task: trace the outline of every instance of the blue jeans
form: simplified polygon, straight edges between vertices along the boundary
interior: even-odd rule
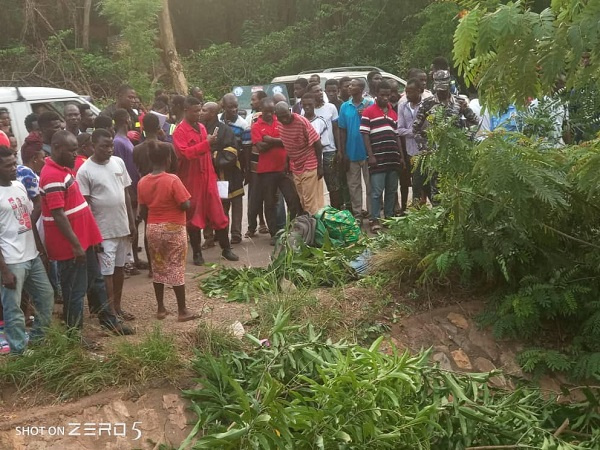
[[[371,218],[377,221],[380,217],[381,204],[382,196],[384,199],[384,217],[388,218],[394,216],[394,210],[396,197],[398,189],[398,174],[396,170],[392,170],[385,172],[370,174],[371,194]]]
[[[116,318],[109,308],[105,283],[100,271],[96,254],[93,247],[89,247],[86,252],[86,263],[77,263],[75,259],[66,260],[58,262],[63,299],[63,316],[68,328],[76,328],[81,329],[83,325],[83,320],[84,298],[88,290],[94,293],[94,306],[97,310],[99,317],[101,323],[116,323]]]
[[[15,264],[7,264],[16,279],[16,289],[8,289],[2,286],[1,293],[4,316],[6,337],[12,353],[22,353],[25,349],[27,341],[25,331],[25,318],[21,308],[21,296],[23,288],[31,296],[35,310],[35,320],[30,335],[32,341],[43,337],[46,328],[50,325],[54,301],[54,292],[41,259],[39,256],[29,261]]]

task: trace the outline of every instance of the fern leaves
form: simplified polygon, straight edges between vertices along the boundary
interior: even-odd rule
[[[454,63],[467,82],[478,86],[482,100],[490,110],[497,111],[511,103],[525,105],[529,98],[538,98],[553,91],[557,76],[566,73],[570,86],[582,86],[592,77],[600,75],[600,32],[598,25],[600,18],[600,0],[568,0],[552,2],[552,6],[537,14],[528,9],[529,2],[510,2],[506,4],[490,1],[459,1],[460,5],[469,9],[468,13],[462,17],[454,36]],[[584,52],[591,52],[589,68],[581,66],[580,61]]]

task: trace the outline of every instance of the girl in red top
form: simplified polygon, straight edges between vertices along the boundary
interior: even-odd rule
[[[178,322],[193,320],[199,317],[187,310],[185,294],[185,271],[187,251],[186,212],[190,206],[190,194],[177,176],[166,172],[169,167],[172,149],[170,144],[149,140],[148,144],[149,148],[148,156],[153,165],[153,171],[140,180],[138,186],[138,200],[140,207],[140,214],[147,224],[146,234],[151,262],[154,288],[158,306],[157,319],[161,320],[165,318],[168,313],[164,305],[164,284],[173,286],[178,306]]]

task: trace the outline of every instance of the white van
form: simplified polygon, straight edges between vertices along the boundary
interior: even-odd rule
[[[0,87],[0,108],[6,108],[9,112],[11,120],[11,126],[18,143],[18,148],[20,148],[28,134],[24,124],[24,118],[33,112],[39,114],[45,111],[55,111],[64,119],[64,108],[67,103],[89,103],[92,111],[96,116],[100,114],[100,110],[95,106],[87,101],[79,95],[71,91],[61,89],[41,87]]]
[[[323,90],[328,79],[339,79],[343,77],[348,77],[352,79],[357,79],[362,78],[367,84],[367,75],[371,70],[376,70],[381,73],[384,80],[394,80],[398,82],[402,92],[406,84],[405,80],[393,74],[383,71],[377,67],[367,66],[352,66],[348,67],[338,67],[323,69],[309,70],[303,71],[296,75],[280,76],[273,79],[271,83],[285,84],[287,88],[290,99],[294,98],[293,86],[295,80],[301,77],[309,79],[312,74],[317,74],[320,78]],[[368,92],[368,85],[366,85],[365,92]]]

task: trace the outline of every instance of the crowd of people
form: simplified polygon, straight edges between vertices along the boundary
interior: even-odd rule
[[[174,288],[178,309],[177,321],[189,321],[198,317],[186,307],[185,270],[189,241],[194,265],[204,265],[203,250],[219,243],[223,259],[237,261],[233,246],[258,234],[268,234],[274,246],[278,231],[299,214],[315,214],[325,206],[325,188],[334,209],[350,209],[358,220],[368,219],[371,232],[379,232],[382,219],[406,213],[411,185],[415,203],[435,202],[435,177],[413,167],[414,157],[428,149],[425,117],[438,107],[461,128],[479,122],[465,100],[458,98],[446,59],[436,58],[429,74],[419,69],[411,69],[404,92],[395,80],[385,80],[377,70],[369,73],[366,79],[327,79],[323,89],[318,75],[296,79],[292,105],[280,94],[270,97],[263,91],[252,92],[252,115],[239,110],[237,96],[227,92],[219,102],[205,102],[201,90],[195,87],[188,97],[157,91],[151,108],[143,108],[134,89],[124,84],[117,92],[116,101],[95,117],[88,104],[66,104],[62,118],[54,110],[28,116],[25,121],[29,134],[20,150],[9,140],[11,119],[1,112],[0,157],[0,277],[5,333],[11,352],[22,353],[29,342],[41,338],[50,321],[55,300],[63,304],[63,319],[70,331],[81,335],[86,295],[90,313],[98,317],[101,326],[120,336],[135,333],[127,322],[135,319],[123,299],[124,278],[141,270],[148,269],[155,289],[158,319],[164,319],[168,313],[164,303],[165,284]],[[139,258],[138,238],[142,229],[148,263]],[[35,320],[28,335],[25,326],[33,307]],[[247,216],[248,230],[242,230],[243,215]],[[246,212],[241,198],[248,193]],[[433,81],[431,92],[426,88],[429,80]]]

